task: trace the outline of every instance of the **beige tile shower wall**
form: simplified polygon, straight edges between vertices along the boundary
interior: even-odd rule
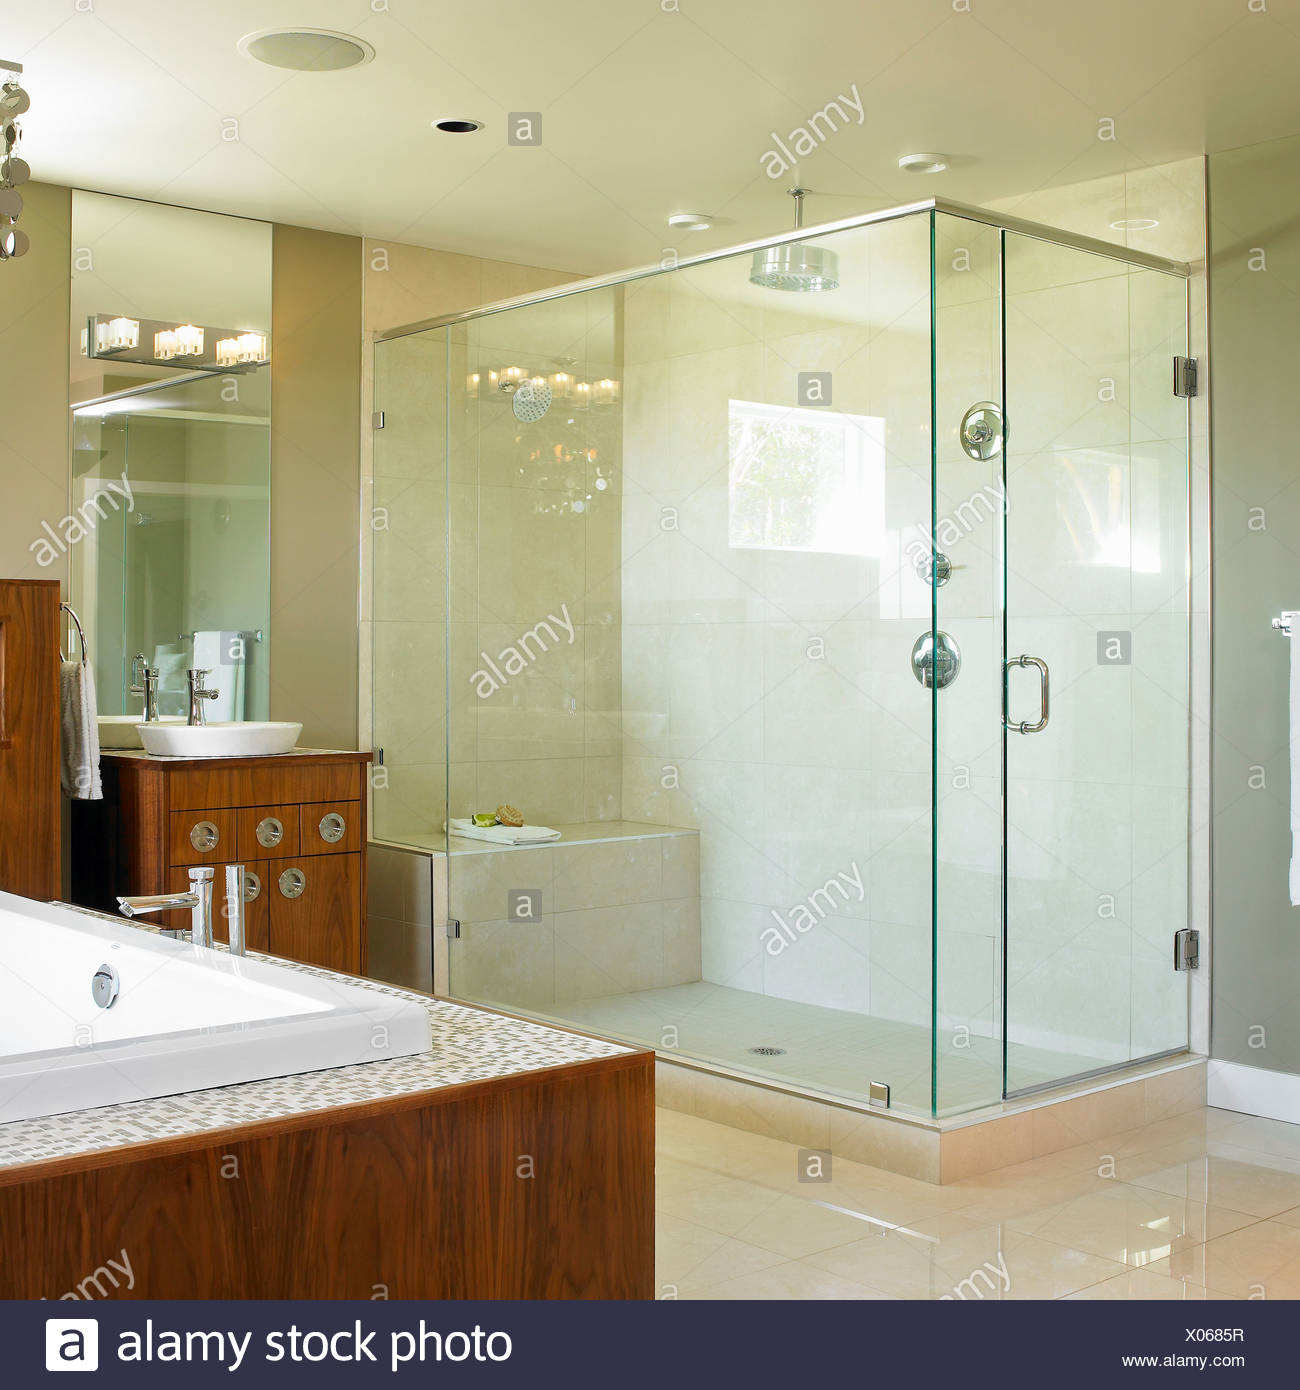
[[[837,240],[842,285],[834,294],[799,296],[751,287],[747,260],[723,262],[627,287],[623,545],[623,791],[625,816],[700,829],[703,978],[720,984],[860,1013],[928,1021],[930,1004],[930,703],[909,670],[911,643],[928,625],[929,591],[907,559],[929,513],[929,221],[887,223]],[[732,543],[730,401],[795,407],[798,372],[831,371],[833,411],[860,417],[849,437],[865,439],[865,498],[846,510],[859,530],[823,547],[784,544],[778,519],[759,544]],[[752,485],[776,519],[815,491],[785,458]],[[816,924],[778,951],[772,929],[840,875],[851,885]],[[816,525],[834,528],[842,518],[821,512]]]
[[[449,806],[454,816],[510,801],[532,822],[562,824],[620,816],[619,703],[619,407],[588,411],[557,399],[543,421],[520,424],[505,393],[470,393],[470,373],[507,364],[549,377],[571,358],[574,375],[619,377],[619,296],[609,293],[562,300],[380,345],[377,377],[367,346],[368,408],[384,411],[385,429],[366,439],[363,461],[370,525],[364,529],[362,721],[385,751],[385,769],[376,782],[375,832],[383,837],[428,844],[438,837]],[[365,247],[367,341],[386,329],[573,280],[569,274],[371,241]],[[503,653],[523,643],[536,651],[541,637],[547,650],[513,674]]]
[[[1183,626],[1168,613],[1152,615],[1143,625],[1151,637],[1143,669],[1135,669],[1132,701],[1123,728],[1133,736],[1132,782],[1135,788],[1128,836],[1117,850],[1131,865],[1135,937],[1128,962],[1112,949],[1066,961],[1078,979],[1101,970],[1131,970],[1134,995],[1131,1018],[1133,1042],[1160,1046],[1181,1003],[1164,984],[1156,997],[1143,983],[1166,978],[1154,968],[1156,957],[1167,955],[1174,914],[1186,909],[1189,924],[1201,931],[1202,969],[1191,976],[1191,1044],[1195,1051],[1208,1052],[1211,954],[1209,885],[1210,571],[1209,421],[1211,369],[1208,358],[1205,161],[1194,159],[1062,187],[1041,190],[991,204],[997,210],[1190,263],[1189,349],[1201,363],[1201,389],[1190,410],[1190,643],[1191,669],[1190,811],[1169,762],[1175,751],[1159,700],[1161,661],[1187,658]],[[1101,289],[1079,295],[1073,310],[1084,337],[1108,310]],[[1101,781],[1119,743],[1100,733],[1089,748],[1077,750]],[[1142,405],[1136,451],[1149,456],[1156,476],[1160,469],[1157,440],[1146,426],[1152,412]],[[1161,880],[1190,820],[1190,878],[1175,871],[1166,883]],[[1131,219],[1154,220],[1158,226],[1122,233],[1110,224]],[[1151,601],[1150,575],[1145,593],[1134,583],[1132,606],[1139,610]],[[1134,519],[1138,522],[1154,497],[1133,492]],[[1138,306],[1132,320],[1138,333],[1151,330],[1151,315]],[[1080,805],[1079,814],[1089,820],[1103,814],[1103,808]],[[1077,996],[1085,1010],[1090,1000],[1086,990]],[[1162,769],[1151,753],[1166,753]],[[1121,1021],[1110,1018],[1113,1033]]]

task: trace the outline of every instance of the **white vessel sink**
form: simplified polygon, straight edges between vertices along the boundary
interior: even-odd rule
[[[143,747],[137,727],[140,723],[140,714],[128,715],[98,715],[97,720],[99,742],[101,749],[139,749]],[[183,716],[165,716],[161,721],[169,724],[184,723]]]
[[[275,721],[215,722],[193,726],[183,723],[160,722],[137,724],[144,750],[155,756],[202,758],[263,756],[287,753],[295,747],[302,730],[302,723]]]

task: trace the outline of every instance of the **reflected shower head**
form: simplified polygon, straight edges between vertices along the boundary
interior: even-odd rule
[[[803,242],[796,241],[760,249],[753,254],[749,281],[761,287],[792,292],[817,292],[837,289],[840,285],[836,252]],[[803,226],[803,198],[809,190],[797,186],[789,191],[796,204],[795,227]]]

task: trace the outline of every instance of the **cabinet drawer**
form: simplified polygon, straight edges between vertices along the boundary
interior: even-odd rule
[[[299,837],[299,806],[287,805],[253,807],[241,809],[236,813],[238,857],[246,861],[284,856],[295,856],[300,852]]]
[[[339,971],[356,974],[361,968],[361,857],[359,853],[295,857],[268,861],[265,891],[269,898],[270,950],[273,954]]]
[[[269,895],[267,891],[269,864],[260,861],[245,863],[245,943],[248,950],[269,952]],[[214,866],[212,913],[213,935],[216,940],[228,944],[228,921],[225,909],[225,863]],[[188,869],[174,866],[169,872],[169,891],[185,891],[189,888]],[[167,926],[172,929],[189,926],[189,914],[187,910],[183,913],[165,914]]]
[[[299,852],[304,855],[357,852],[361,847],[361,802],[336,801],[305,804],[301,807]]]
[[[173,865],[191,865],[232,861],[236,854],[236,818],[233,809],[175,811],[171,813],[168,864]]]
[[[210,805],[249,807],[328,799],[353,800],[362,796],[362,764],[356,761],[304,762],[290,753],[270,766],[174,770],[168,773],[169,798],[172,808],[202,808]]]

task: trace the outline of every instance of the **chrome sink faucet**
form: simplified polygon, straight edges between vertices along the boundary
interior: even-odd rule
[[[191,726],[203,726],[206,722],[202,701],[216,699],[220,693],[218,688],[205,689],[205,681],[210,673],[208,669],[198,668],[189,668],[187,672],[189,703],[187,724]]]
[[[118,896],[117,900],[122,914],[129,918],[149,913],[185,909],[191,909],[190,938],[193,944],[211,948],[213,943],[211,913],[213,882],[213,869],[208,865],[188,869],[190,888],[189,892],[134,896]],[[178,930],[165,929],[165,934],[179,939],[185,934]]]
[[[158,692],[159,670],[149,666],[143,653],[137,653],[133,659],[129,694],[144,698],[143,722],[157,722],[159,718],[158,707]]]

